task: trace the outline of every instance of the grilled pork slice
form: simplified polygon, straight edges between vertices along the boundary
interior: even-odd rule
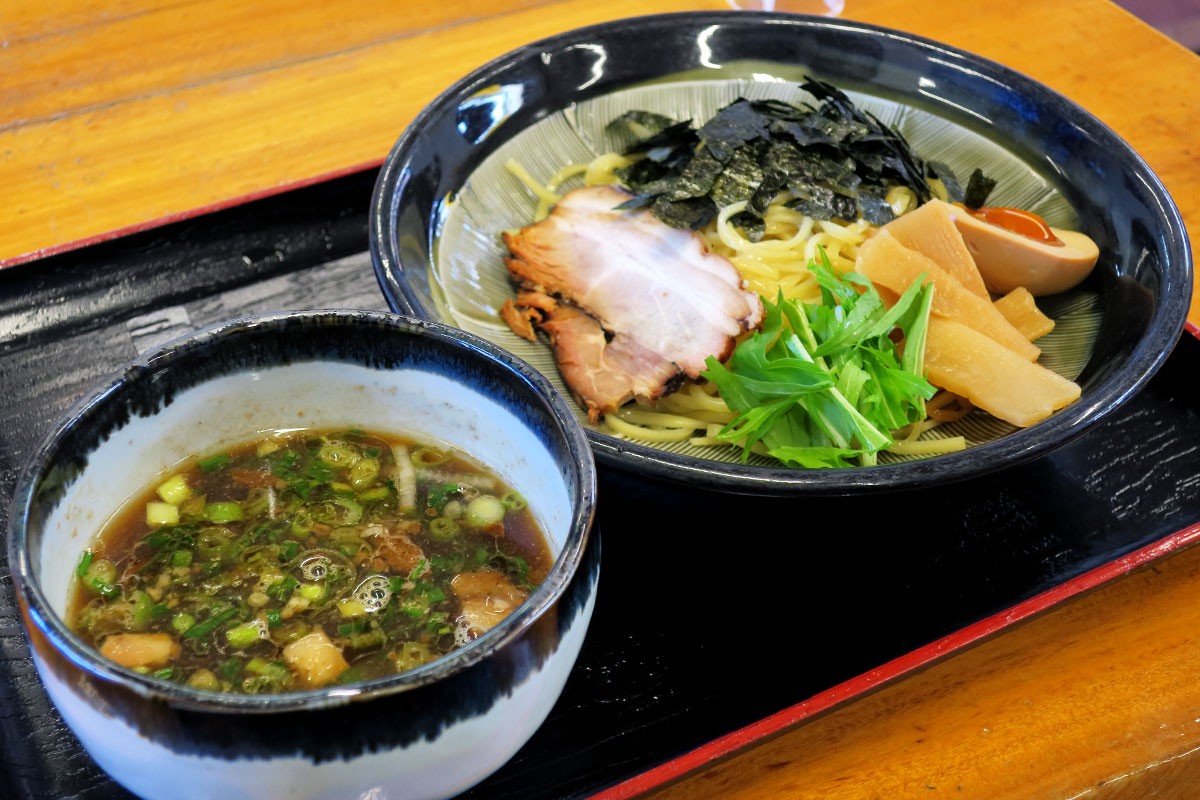
[[[589,418],[596,423],[600,414],[615,410],[636,396],[651,402],[676,387],[681,379],[681,373],[674,363],[644,347],[630,335],[617,333],[610,340],[597,320],[574,306],[561,304],[539,324],[550,337],[556,360],[564,380],[589,411]]]
[[[700,235],[668,226],[647,210],[621,211],[616,208],[632,196],[613,186],[593,186],[567,192],[545,219],[503,237],[510,254],[506,261],[511,277],[522,288],[515,300],[501,311],[515,332],[526,337],[535,325],[550,335],[564,380],[594,420],[635,397],[652,401],[673,388],[684,377],[697,378],[709,355],[725,361],[740,334],[758,326],[764,311],[758,295],[744,289],[738,271],[726,258],[708,252]],[[549,309],[545,297],[557,300]]]

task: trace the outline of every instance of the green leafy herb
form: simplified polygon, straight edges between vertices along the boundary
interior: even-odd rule
[[[427,506],[434,509],[439,513],[443,511],[446,505],[449,501],[462,493],[463,489],[462,485],[457,482],[447,482],[430,487],[427,497]]]
[[[725,365],[710,357],[703,376],[717,385],[724,400],[737,415],[718,435],[722,439],[743,445],[743,460],[760,441],[767,453],[788,466],[810,468],[874,465],[878,451],[892,443],[891,431],[924,418],[924,404],[936,391],[923,377],[924,339],[934,287],[918,279],[890,309],[867,278],[856,273],[836,274],[822,250],[822,262],[809,264],[821,288],[822,302],[807,305],[779,297],[775,303],[764,300],[766,314],[759,330],[741,342]]]

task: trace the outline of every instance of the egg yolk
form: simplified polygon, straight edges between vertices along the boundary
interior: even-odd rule
[[[1064,242],[1053,232],[1048,224],[1039,215],[1021,209],[997,206],[986,206],[976,209],[965,209],[974,217],[990,224],[1048,245],[1065,246]]]

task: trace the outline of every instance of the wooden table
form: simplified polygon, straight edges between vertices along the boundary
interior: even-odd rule
[[[0,12],[0,180],[7,223],[0,227],[0,266],[12,265],[377,165],[406,123],[436,94],[470,69],[524,42],[580,25],[649,12],[731,8],[735,2],[523,0],[409,4],[369,0],[350,5],[284,0],[247,3],[230,0],[55,0],[47,4],[10,4]],[[1050,596],[1024,608],[1025,621],[968,630],[953,653],[915,670],[932,652],[878,672],[878,688],[847,700],[835,690],[808,708],[750,730],[646,780],[615,788],[609,797],[630,796],[663,779],[682,780],[657,791],[664,797],[985,798],[1191,798],[1200,784],[1200,574],[1200,549],[1188,546],[1198,532],[1187,529],[1164,546],[1171,554],[1143,553],[1092,577],[1097,586],[1063,603]],[[953,0],[849,0],[840,16],[907,30],[995,59],[1055,88],[1092,111],[1138,150],[1174,195],[1194,240],[1200,243],[1200,59],[1106,0],[961,4]],[[825,3],[780,1],[776,10],[826,12]],[[1199,292],[1192,300],[1189,329],[1200,325]]]

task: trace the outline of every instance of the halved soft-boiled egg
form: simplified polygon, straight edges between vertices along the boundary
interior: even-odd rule
[[[1035,296],[1050,295],[1070,289],[1082,282],[1095,266],[1099,253],[1096,243],[1084,233],[1050,227],[1038,215],[1022,210],[1003,207],[985,207],[974,210],[955,205],[953,216],[954,222],[974,260],[987,288],[994,293],[1003,294],[1022,286]]]

